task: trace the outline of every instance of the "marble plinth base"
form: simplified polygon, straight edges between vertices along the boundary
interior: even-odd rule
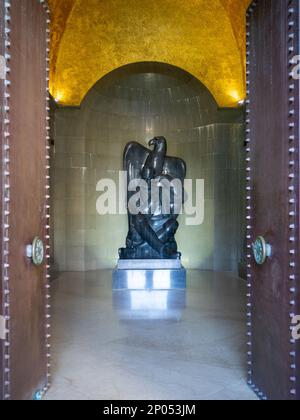
[[[177,269],[175,270],[182,269],[181,259],[169,260],[171,259],[163,259],[145,260],[141,260],[137,259],[133,260],[122,260],[118,260],[117,269],[124,270],[133,270],[137,269],[148,270],[164,270],[166,269],[170,270]]]
[[[186,271],[179,260],[120,260],[117,267],[113,272],[113,290],[163,290],[186,289]]]

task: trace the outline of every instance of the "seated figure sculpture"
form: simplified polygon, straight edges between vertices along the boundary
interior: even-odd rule
[[[167,140],[163,137],[156,137],[149,142],[149,146],[154,149],[149,149],[135,142],[130,143],[126,146],[124,156],[124,169],[127,173],[127,203],[129,226],[129,230],[126,242],[126,247],[119,250],[120,259],[180,259],[182,255],[178,251],[175,235],[179,226],[177,219],[181,211],[184,199],[184,181],[186,174],[186,163],[181,159],[167,156]],[[132,209],[131,202],[139,191],[139,198],[136,208]]]

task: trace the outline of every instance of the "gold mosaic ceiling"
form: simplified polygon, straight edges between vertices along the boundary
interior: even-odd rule
[[[51,93],[63,105],[78,106],[92,86],[105,75],[115,69],[131,63],[150,61],[167,63],[184,69],[199,79],[211,92],[220,106],[229,107],[235,106],[245,95],[245,11],[251,0],[96,0],[48,0],[52,14],[51,65]]]

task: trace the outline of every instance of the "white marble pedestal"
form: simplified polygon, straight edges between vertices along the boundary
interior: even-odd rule
[[[117,267],[113,272],[113,290],[161,290],[186,289],[186,270],[182,265],[180,260],[119,260]]]

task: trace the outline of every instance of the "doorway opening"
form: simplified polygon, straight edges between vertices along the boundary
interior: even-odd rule
[[[78,108],[54,107],[52,122],[52,259],[55,278],[53,285],[54,373],[54,386],[47,397],[86,398],[87,394],[98,399],[175,399],[207,398],[240,393],[241,397],[254,398],[246,386],[244,335],[246,322],[244,315],[246,284],[239,277],[244,272],[245,204],[244,113],[244,109],[220,109],[210,92],[201,82],[185,71],[167,64],[152,62],[131,64],[113,71],[94,85]],[[184,266],[189,270],[187,294],[168,290],[128,290],[114,294],[111,289],[111,271],[117,263],[119,247],[124,246],[128,227],[126,215],[98,215],[96,205],[99,194],[96,187],[100,179],[110,179],[118,185],[120,172],[123,168],[123,152],[127,142],[136,141],[145,146],[154,136],[164,136],[168,142],[168,155],[181,157],[187,163],[187,179],[204,179],[204,222],[196,226],[187,226],[184,215],[180,217],[180,226],[176,237]]]
[[[127,231],[127,215],[112,215],[98,216],[96,204],[99,193],[95,188],[100,179],[112,179],[118,186],[119,172],[123,170],[123,152],[127,142],[136,141],[146,146],[149,140],[156,136],[164,136],[168,143],[168,155],[181,157],[187,164],[187,179],[205,179],[205,195],[204,222],[193,227],[187,226],[183,216],[177,236],[185,267],[192,269],[227,271],[236,272],[243,258],[243,239],[245,235],[244,198],[244,109],[219,109],[211,94],[202,83],[181,69],[162,63],[137,63],[118,69],[99,81],[86,96],[80,108],[59,108],[54,111],[52,177],[54,264],[57,271],[84,271],[114,268],[118,257],[118,248],[124,245]]]

